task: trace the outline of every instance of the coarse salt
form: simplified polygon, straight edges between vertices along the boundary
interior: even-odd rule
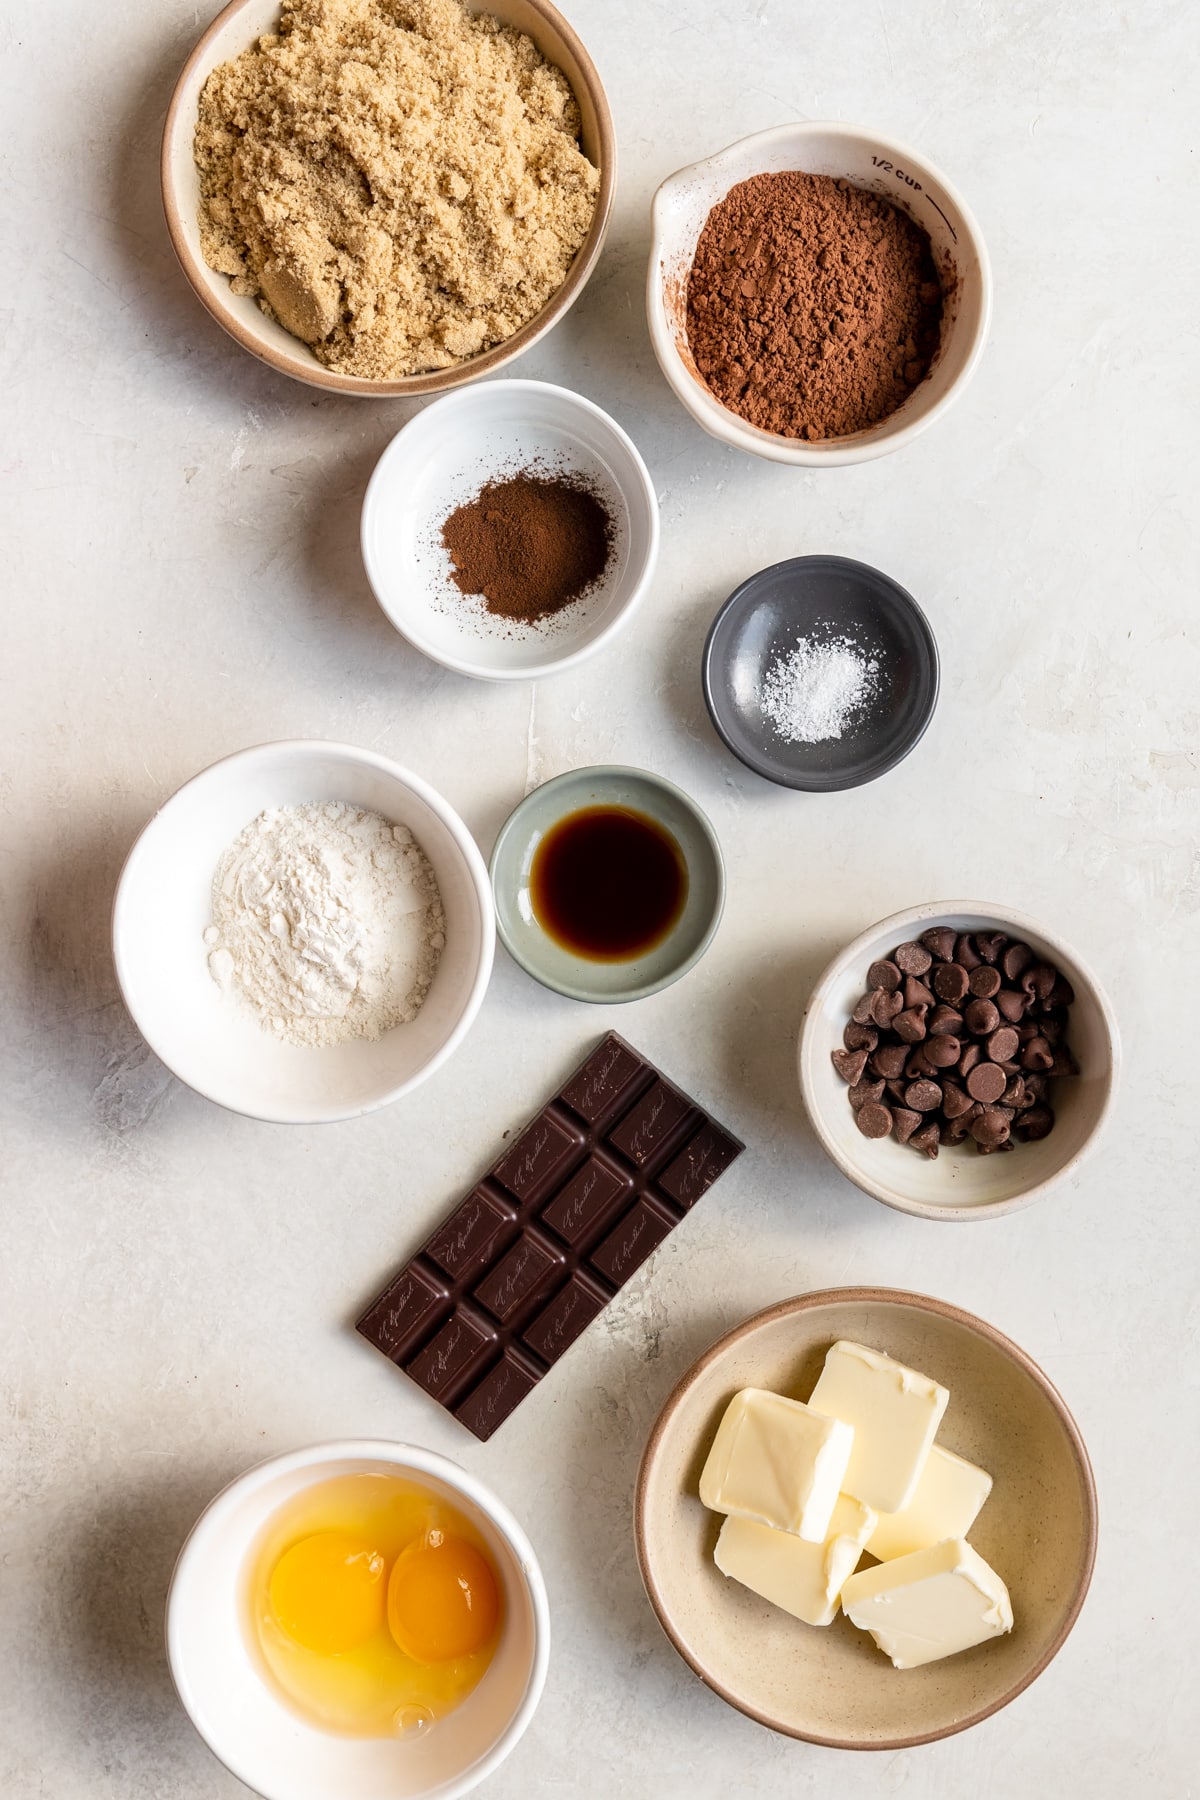
[[[850,638],[844,636],[823,640],[800,638],[792,650],[775,658],[756,695],[762,712],[783,739],[794,744],[811,744],[841,738],[849,722],[874,699],[878,691],[879,663],[877,657],[865,653]]]

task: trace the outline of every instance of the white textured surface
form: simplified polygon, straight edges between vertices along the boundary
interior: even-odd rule
[[[317,398],[261,370],[209,323],[176,274],[158,214],[155,149],[170,82],[208,11],[177,0],[42,0],[0,21],[6,101],[5,240],[27,270],[9,289],[3,325],[7,629],[0,665],[3,928],[0,1613],[0,1792],[17,1800],[230,1800],[242,1790],[213,1763],[172,1699],[161,1651],[161,1603],[173,1555],[198,1506],[230,1475],[264,1453],[330,1435],[407,1435],[481,1472],[530,1529],[547,1574],[557,1632],[547,1693],[532,1730],[487,1794],[743,1796],[1030,1795],[1195,1794],[1192,1645],[1182,1622],[1196,1466],[1196,947],[1200,892],[1194,477],[1184,463],[1197,418],[1197,28],[1189,6],[784,4],[784,0],[570,0],[610,87],[623,153],[616,221],[598,276],[568,321],[514,371],[577,385],[631,430],[660,488],[665,535],[655,590],[614,651],[538,690],[473,686],[411,653],[373,606],[357,557],[357,511],[368,472],[407,408]],[[630,1492],[641,1442],[673,1379],[718,1330],[768,1301],[811,1286],[862,1281],[919,1287],[984,1314],[1039,1358],[1075,1410],[1097,1464],[1103,1535],[1092,1598],[1060,1659],[1012,1708],[962,1738],[877,1761],[777,1741],[706,1693],[668,1647],[640,1594],[630,1541]],[[121,858],[147,813],[195,769],[242,744],[316,733],[379,748],[434,780],[489,848],[502,817],[533,781],[589,760],[640,761],[685,784],[710,811],[730,861],[727,921],[708,959],[676,989],[604,1018],[537,988],[503,958],[464,1049],[411,1099],[364,1121],[310,1130],[255,1125],[178,1089],[142,1046],[117,1001],[106,942],[108,905]],[[859,118],[918,144],[958,182],[982,221],[997,278],[994,335],[974,384],[947,420],[898,458],[813,477],[741,458],[703,437],[669,396],[650,356],[640,305],[649,195],[661,176],[738,135],[794,116]],[[891,1213],[849,1188],[822,1159],[795,1103],[793,1039],[808,986],[840,941],[899,905],[963,891],[1006,897],[1068,935],[1109,984],[1123,1028],[1127,1072],[1107,1150],[1053,1198],[993,1224],[938,1227]],[[614,1022],[748,1139],[748,1153],[491,1446],[477,1446],[351,1335],[352,1315],[603,1026]],[[913,758],[876,786],[818,799],[767,789],[728,758],[706,723],[697,674],[703,632],[718,601],[754,567],[802,550],[843,552],[883,566],[919,596],[940,638],[946,679],[937,719]]]

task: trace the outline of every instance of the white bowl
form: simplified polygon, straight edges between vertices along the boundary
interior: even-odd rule
[[[171,1673],[182,1704],[211,1750],[240,1781],[270,1800],[455,1800],[494,1772],[522,1736],[538,1704],[547,1671],[550,1630],[548,1603],[540,1568],[526,1535],[504,1505],[477,1479],[440,1455],[403,1444],[355,1440],[319,1445],[270,1459],[239,1477],[210,1503],[191,1531],[177,1561],[167,1601],[166,1642]],[[328,1733],[305,1723],[265,1684],[247,1638],[243,1612],[247,1554],[268,1518],[291,1497],[315,1483],[347,1474],[406,1472],[459,1507],[481,1533],[500,1574],[506,1616],[496,1654],[480,1683],[444,1725],[415,1740],[355,1738]]]
[[[933,423],[963,390],[982,353],[990,318],[992,277],[981,233],[964,200],[944,175],[913,149],[865,128],[830,122],[787,124],[746,137],[713,156],[674,173],[657,191],[652,206],[652,239],[647,286],[648,321],[655,354],[670,385],[687,410],[710,435],[752,454],[792,465],[823,467],[869,460],[900,448]],[[935,263],[944,285],[955,279],[943,322],[941,346],[930,373],[898,410],[868,430],[811,443],[762,431],[723,406],[699,376],[687,345],[686,304],[688,276],[702,229],[710,211],[734,185],[754,175],[794,170],[846,180],[886,197],[915,219],[930,235]]]
[[[184,274],[205,309],[232,338],[273,369],[316,388],[366,397],[412,397],[450,389],[495,372],[538,342],[576,301],[595,267],[606,235],[616,187],[617,152],[613,122],[603,85],[582,41],[551,0],[471,0],[467,10],[485,12],[531,37],[545,59],[565,74],[580,108],[582,149],[600,172],[600,185],[592,224],[561,285],[537,314],[508,339],[449,368],[388,380],[370,380],[324,368],[308,346],[262,312],[254,297],[233,295],[228,277],[209,268],[201,252],[199,226],[199,178],[193,151],[200,93],[214,68],[246,51],[259,37],[278,28],[280,0],[230,0],[201,36],[179,76],[166,115],[160,155],[161,190],[168,233]]]
[[[117,976],[128,1009],[155,1054],[188,1086],[233,1111],[281,1123],[319,1123],[357,1116],[391,1102],[418,1085],[446,1060],[466,1034],[483,1000],[494,956],[494,910],[487,870],[473,839],[449,804],[420,778],[375,753],[315,739],[269,743],[225,758],[193,778],[154,815],[129,853],[119,881],[113,910],[113,947]],[[322,1049],[296,1047],[263,1030],[252,1011],[221,991],[209,973],[203,934],[211,919],[212,882],[217,862],[242,829],[264,809],[337,799],[374,811],[412,831],[435,871],[446,917],[446,947],[418,1018],[370,1042],[361,1039]]]
[[[361,545],[367,576],[380,606],[394,627],[421,652],[459,673],[490,680],[525,680],[570,668],[606,645],[631,615],[649,586],[659,548],[658,503],[646,465],[628,435],[598,405],[567,389],[538,381],[505,379],[458,391],[428,406],[400,431],[382,455],[368,485],[362,510]],[[451,560],[441,541],[441,525],[457,506],[472,499],[488,480],[515,473],[533,463],[582,476],[607,504],[617,537],[608,570],[596,589],[556,617],[531,626],[490,616],[478,597],[463,595],[450,578]]]
[[[1119,1037],[1111,1006],[1096,977],[1062,939],[1030,918],[989,903],[952,901],[909,908],[871,926],[835,957],[816,985],[806,1011],[799,1042],[799,1079],[808,1114],[824,1149],[846,1177],[867,1193],[895,1209],[926,1218],[960,1222],[1010,1213],[1044,1195],[1053,1183],[1071,1172],[1095,1140],[1110,1109],[1120,1062]],[[869,1140],[858,1131],[846,1085],[831,1064],[831,1052],[843,1047],[843,1029],[865,985],[869,964],[934,925],[949,925],[959,932],[1003,930],[1028,943],[1040,957],[1056,965],[1075,989],[1067,1040],[1080,1066],[1080,1074],[1055,1081],[1052,1098],[1056,1121],[1053,1131],[1042,1141],[1019,1144],[1011,1155],[979,1156],[971,1143],[942,1150],[935,1161],[891,1139]]]

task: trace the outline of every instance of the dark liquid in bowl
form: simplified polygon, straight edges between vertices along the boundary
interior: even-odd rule
[[[678,922],[687,899],[688,875],[682,852],[673,837],[649,817],[628,808],[600,804],[570,814],[546,833],[533,856],[529,888],[535,917],[548,935],[573,954],[599,961],[631,960],[657,946]]]

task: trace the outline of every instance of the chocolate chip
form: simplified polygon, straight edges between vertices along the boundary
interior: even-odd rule
[[[932,1076],[935,1066],[928,1059],[926,1048],[927,1040],[918,1043],[911,1051],[906,1061],[904,1073],[909,1080]]]
[[[1023,1069],[1037,1071],[1049,1070],[1053,1067],[1054,1053],[1048,1041],[1043,1036],[1035,1036],[1025,1046],[1021,1056],[1021,1065]]]
[[[981,960],[975,948],[974,942],[970,934],[963,934],[958,938],[955,949],[954,958],[955,962],[969,971],[979,966]]]
[[[974,934],[975,947],[985,964],[995,964],[1009,941],[1006,933],[994,931]]]
[[[879,1041],[879,1031],[871,1025],[855,1023],[852,1019],[845,1027],[843,1033],[843,1042],[846,1050],[866,1049],[869,1053],[875,1050]]]
[[[1015,982],[1034,959],[1034,954],[1030,947],[1023,943],[1017,942],[1009,945],[999,960],[1005,979],[1010,982]]]
[[[937,1082],[930,1080],[918,1080],[911,1083],[906,1090],[905,1099],[907,1107],[922,1113],[932,1111],[942,1104],[942,1090]]]
[[[932,972],[932,985],[935,993],[941,1000],[955,1004],[965,998],[969,990],[970,977],[967,970],[952,962],[940,963]]]
[[[1051,1108],[1045,1105],[1036,1105],[1020,1114],[1015,1127],[1017,1135],[1025,1142],[1038,1141],[1048,1136],[1054,1125],[1055,1116]]]
[[[902,996],[898,993],[880,989],[874,991],[870,1018],[881,1028],[889,1027],[903,1008]]]
[[[911,976],[905,976],[903,990],[905,1007],[909,1009],[917,1007],[932,1008],[935,1003],[935,996],[928,986],[918,978]]]
[[[926,1023],[927,1034],[935,1036],[942,1035],[958,1035],[963,1027],[963,1015],[953,1007],[941,1005],[934,1008],[927,1018]]]
[[[1009,1137],[1003,1142],[996,1144],[983,1144],[977,1143],[976,1148],[979,1155],[987,1155],[1012,1151],[1015,1146]]]
[[[831,1054],[831,1060],[835,1068],[844,1081],[852,1085],[860,1080],[866,1067],[869,1053],[863,1048],[855,1051],[845,1050],[834,1050]]]
[[[998,970],[984,963],[969,974],[969,985],[971,994],[978,997],[991,999],[1001,988],[1001,978]]]
[[[1074,988],[1059,971],[1056,975],[1055,983],[1048,998],[1047,1004],[1056,1007],[1068,1007],[1074,1003],[1075,997]]]
[[[892,1129],[892,1112],[887,1106],[877,1103],[870,1103],[858,1109],[855,1115],[857,1125],[860,1132],[869,1139],[879,1139],[887,1137]]]
[[[923,1047],[926,1061],[935,1069],[949,1068],[957,1064],[961,1051],[960,1039],[951,1035],[928,1036]]]
[[[947,963],[953,956],[957,935],[953,928],[941,926],[929,928],[920,935],[920,943],[929,950],[933,957]]]
[[[986,1105],[999,1100],[1007,1084],[1007,1080],[1002,1070],[992,1063],[980,1062],[967,1074],[966,1087],[972,1098]]]
[[[969,1118],[963,1114],[950,1120],[942,1127],[942,1143],[950,1147],[964,1142],[969,1134],[970,1122]]]
[[[996,1146],[1005,1141],[1010,1136],[1010,1123],[1003,1113],[994,1108],[985,1108],[973,1121],[970,1128],[972,1136],[978,1144]]]
[[[946,1081],[942,1084],[943,1100],[943,1111],[947,1119],[955,1120],[971,1110],[975,1104],[960,1086],[950,1081]]]
[[[1018,1024],[1024,1016],[1027,1002],[1025,996],[1012,990],[1002,989],[995,996],[995,1004],[1002,1017],[1011,1024]]]
[[[925,1012],[924,1008],[913,1008],[898,1012],[891,1021],[891,1029],[906,1043],[914,1043],[926,1037]]]
[[[1019,1074],[1010,1075],[1002,1097],[1003,1103],[1017,1109],[1022,1108],[1031,1102],[1027,1100],[1025,1082],[1023,1076]]]
[[[921,1150],[932,1160],[937,1157],[942,1134],[937,1123],[931,1121],[920,1128],[908,1141],[913,1147]]]
[[[965,1047],[960,1058],[958,1067],[960,1072],[964,1077],[970,1073],[980,1061],[982,1056],[981,1047],[976,1043],[971,1043]]]
[[[1008,1063],[1016,1054],[1019,1047],[1019,1040],[1016,1031],[1010,1026],[1002,1026],[991,1033],[986,1042],[987,1056],[995,1063]]]
[[[906,974],[921,977],[932,967],[932,957],[928,949],[919,942],[911,941],[900,945],[894,953],[893,960],[900,970]]]
[[[906,1079],[902,1078],[885,1080],[885,1090],[894,1101],[903,1103],[907,1084]]]
[[[1044,1074],[1035,1072],[1023,1072],[1026,1094],[1036,1102],[1044,1101],[1048,1091],[1048,1079]]]
[[[885,1085],[883,1080],[869,1080],[865,1078],[849,1088],[849,1098],[851,1106],[856,1110],[866,1104],[879,1102],[882,1098]]]
[[[881,1044],[871,1057],[871,1067],[876,1074],[886,1079],[894,1079],[903,1073],[909,1052],[906,1046],[902,1044]]]
[[[1053,1061],[1049,1072],[1052,1078],[1061,1078],[1065,1076],[1076,1076],[1079,1072],[1079,1065],[1072,1053],[1064,1044],[1055,1047]]]
[[[894,1110],[894,1134],[899,1143],[907,1143],[922,1121],[920,1113],[901,1107]]]
[[[963,1012],[964,1021],[969,1031],[978,1036],[989,1036],[999,1025],[1000,1016],[994,1003],[987,999],[977,998],[968,1003]]]
[[[900,988],[902,979],[901,972],[895,964],[888,960],[877,960],[870,965],[867,976],[869,988],[893,992]]]
[[[872,1017],[875,994],[872,990],[864,994],[856,1003],[851,1015],[852,1021],[858,1023],[868,1023]]]
[[[1021,985],[1024,991],[1033,995],[1040,1001],[1046,1002],[1053,990],[1057,977],[1057,971],[1048,964],[1036,964],[1024,973],[1021,980]]]

